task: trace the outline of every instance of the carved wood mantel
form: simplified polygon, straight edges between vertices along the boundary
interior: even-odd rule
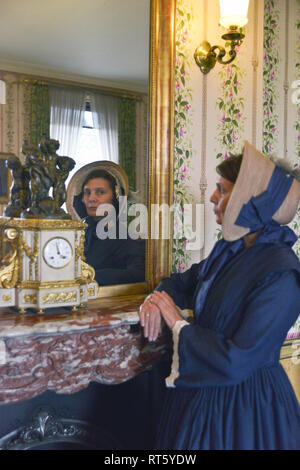
[[[104,384],[116,384],[124,382],[144,371],[163,358],[166,353],[166,337],[160,336],[155,343],[150,343],[144,338],[139,324],[138,308],[145,296],[121,297],[117,300],[103,299],[90,302],[88,308],[77,312],[64,309],[42,315],[30,314],[21,315],[8,310],[0,310],[0,404],[14,403],[29,399],[49,389],[62,394],[70,394],[87,387],[92,380]]]

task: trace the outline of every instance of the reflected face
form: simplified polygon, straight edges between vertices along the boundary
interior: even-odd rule
[[[104,204],[112,204],[113,198],[113,192],[110,186],[109,181],[103,178],[93,178],[87,182],[83,189],[83,202],[86,208],[87,214],[91,216],[96,216],[96,212],[99,205]]]
[[[210,200],[214,205],[214,212],[216,216],[216,220],[217,224],[222,224],[225,211],[230,197],[234,186],[234,184],[228,180],[220,176],[216,184],[216,188],[211,196]]]

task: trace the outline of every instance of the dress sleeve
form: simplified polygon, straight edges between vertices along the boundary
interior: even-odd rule
[[[112,260],[116,266],[114,267],[95,269],[95,278],[100,286],[109,285],[115,285],[119,284],[141,282],[145,280],[145,242],[128,239],[122,241],[117,251],[113,253]],[[122,260],[118,267],[118,261]],[[119,267],[121,263],[123,267]]]
[[[247,307],[241,318],[240,324],[230,339],[220,332],[197,325],[181,324],[181,330],[173,332],[173,336],[179,333],[178,349],[179,369],[173,361],[171,377],[166,380],[168,386],[184,387],[188,388],[217,385],[233,385],[241,382],[247,378],[257,369],[265,365],[278,363],[279,357],[279,351],[288,331],[295,322],[300,312],[300,282],[298,273],[291,272],[273,273],[267,276],[264,281],[259,282],[248,299]],[[173,359],[177,356],[174,350]]]
[[[164,291],[170,295],[174,301],[176,305],[182,309],[189,309],[193,308],[193,298],[197,285],[199,281],[198,277],[198,273],[204,260],[202,262],[197,264],[193,264],[188,270],[183,273],[177,273],[172,275],[168,278],[163,279],[158,285],[155,290]]]

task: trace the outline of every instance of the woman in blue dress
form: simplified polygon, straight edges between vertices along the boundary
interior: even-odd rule
[[[70,214],[76,219],[82,220],[86,223],[84,251],[86,262],[94,268],[96,281],[101,286],[140,282],[145,280],[145,241],[130,238],[126,225],[120,219],[121,212],[126,210],[126,206],[121,202],[120,195],[125,200],[128,193],[128,182],[126,174],[120,166],[110,161],[98,161],[86,165],[78,170],[71,180],[68,189],[67,207]],[[102,234],[97,231],[97,226],[101,218],[105,226]],[[112,210],[110,222],[105,223],[109,220],[109,216],[98,216],[101,208],[103,213]],[[108,226],[110,225],[111,233],[109,233]],[[125,222],[128,216],[125,212]]]
[[[140,317],[145,336],[155,341],[163,322],[169,327],[173,336],[173,357],[170,375],[165,379],[168,388],[158,433],[157,449],[217,450],[300,449],[300,408],[291,385],[279,361],[281,347],[288,331],[295,322],[300,312],[300,262],[291,248],[298,238],[286,225],[296,215],[300,198],[300,178],[298,173],[264,156],[246,141],[243,155],[225,160],[217,169],[220,176],[215,191],[211,197],[217,222],[222,225],[222,239],[216,243],[208,258],[183,273],[175,274],[161,282],[140,308]],[[180,313],[183,308],[193,308],[193,323],[186,322]]]

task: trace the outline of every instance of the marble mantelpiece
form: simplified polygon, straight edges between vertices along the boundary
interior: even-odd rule
[[[33,313],[20,314],[10,309],[0,309],[0,404],[14,403],[29,399],[48,390],[64,394],[74,393],[88,386],[92,380],[104,384],[117,384],[129,380],[158,362],[166,353],[166,338],[162,335],[153,344],[144,338],[139,324],[138,309],[145,296],[129,297],[109,299],[101,299],[89,302],[88,308],[75,312],[65,309],[40,315]]]
[[[136,296],[90,301],[88,308],[73,312],[65,308],[48,311],[42,315],[34,313],[19,314],[12,309],[0,309],[0,405],[21,402],[41,394],[47,390],[51,390],[61,394],[71,394],[87,387],[91,381],[109,385],[122,383],[128,381],[158,362],[168,353],[171,342],[165,333],[151,344],[143,336],[139,322],[138,309],[145,296]],[[300,341],[299,333],[291,330],[283,347],[281,357],[286,363],[292,360],[299,349]],[[290,377],[298,395],[299,391],[292,378]]]

